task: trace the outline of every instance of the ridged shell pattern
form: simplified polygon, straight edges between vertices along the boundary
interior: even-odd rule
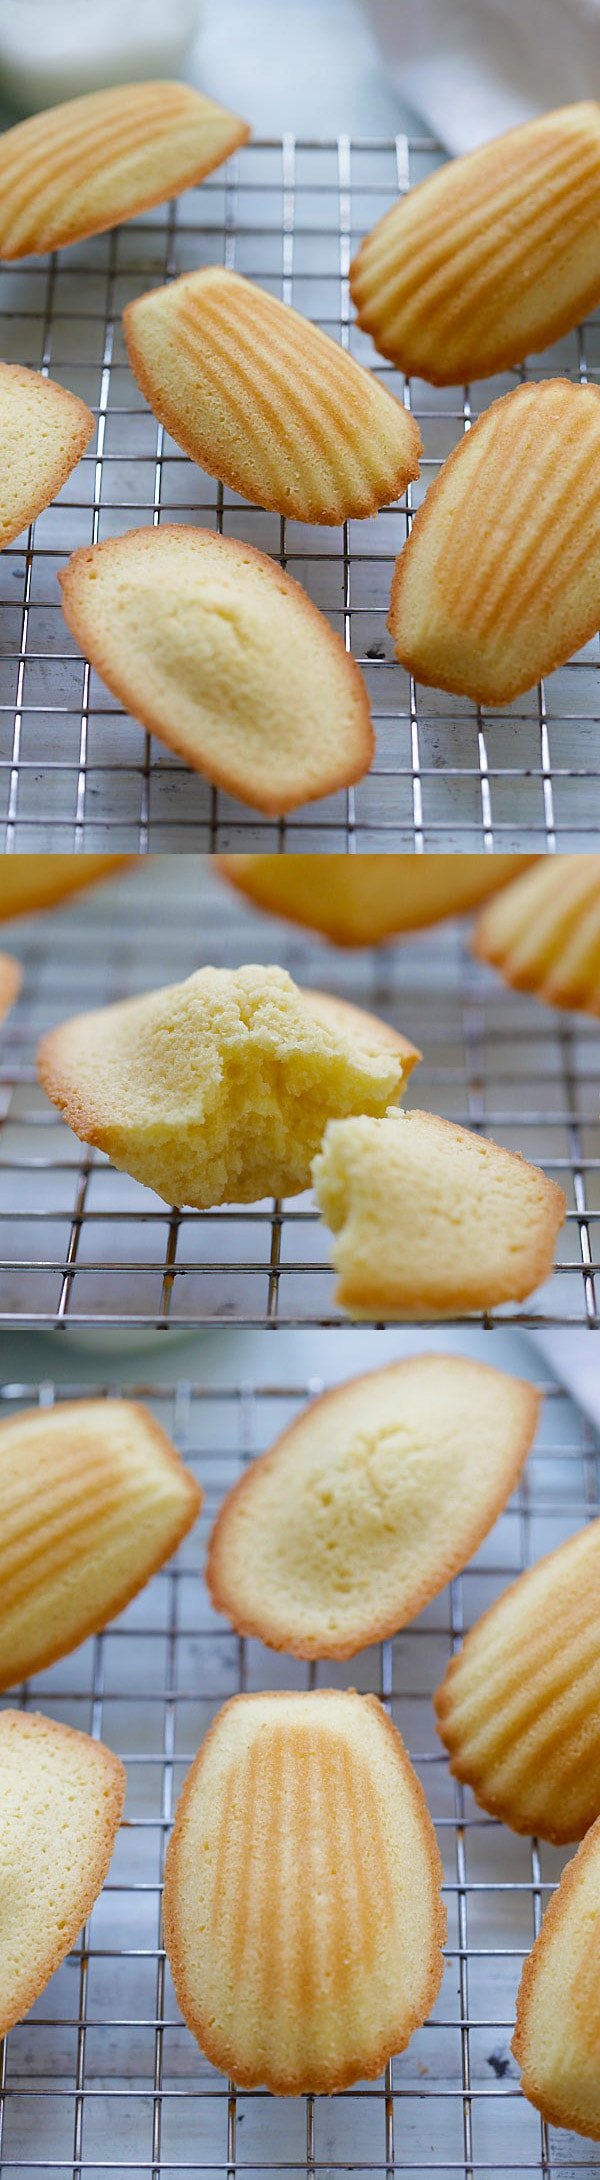
[[[187,453],[203,468],[261,507],[308,521],[335,524],[351,516],[365,516],[395,499],[418,473],[420,437],[412,416],[336,342],[279,300],[234,273],[211,269],[189,275],[129,305],[123,317],[132,367],[151,408]]]
[[[556,380],[524,385],[491,406],[448,458],[416,517],[410,540],[396,565],[389,622],[399,657],[420,681],[490,704],[505,704],[572,656],[596,631],[600,616],[600,388]]]
[[[463,1650],[452,1662],[435,1700],[440,1734],[450,1752],[453,1774],[470,1785],[483,1806],[519,1832],[532,1832],[559,1843],[581,1838],[600,1810],[600,1521],[596,1521],[514,1584],[468,1636]]]
[[[246,125],[184,84],[163,81],[128,85],[71,100],[22,122],[0,137],[0,257],[11,259],[48,250],[101,230],[147,205],[156,204],[219,164],[248,134]]]
[[[362,328],[372,335],[378,350],[409,372],[441,385],[461,383],[518,363],[576,324],[600,296],[600,105],[589,102],[541,118],[442,168],[398,202],[367,237],[351,268],[351,290]]]
[[[522,2090],[551,2125],[575,2131],[589,2139],[600,2140],[600,2071],[597,2063],[600,2044],[600,1821],[594,1822],[573,1860],[566,1867],[546,1910],[539,1935],[524,1966],[517,2002],[517,2022],[512,2049],[522,2068]]]
[[[559,860],[543,858],[483,912],[475,929],[474,948],[478,956],[495,966],[509,985],[535,993],[538,998],[550,1004],[600,1014],[600,855],[562,855]]]

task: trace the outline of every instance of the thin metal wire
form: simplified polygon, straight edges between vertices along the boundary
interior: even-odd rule
[[[223,848],[333,849],[580,848],[595,846],[600,808],[598,644],[501,715],[416,687],[395,661],[385,625],[393,565],[416,501],[444,458],[490,400],[531,373],[596,381],[600,371],[599,325],[594,319],[526,368],[472,389],[435,391],[418,381],[405,382],[357,331],[349,298],[348,269],[357,241],[397,194],[419,181],[441,155],[429,139],[297,141],[287,134],[281,142],[255,142],[179,203],[53,258],[0,268],[0,339],[3,355],[50,371],[81,395],[98,415],[98,439],[55,504],[2,559],[0,598],[0,842],[7,850]],[[363,667],[373,708],[378,748],[373,770],[357,787],[279,820],[265,820],[188,770],[113,703],[70,641],[60,611],[56,571],[75,546],[165,518],[202,523],[253,542],[289,566],[332,620]],[[422,482],[393,510],[333,533],[279,520],[239,501],[181,456],[147,410],[128,372],[120,313],[132,296],[202,262],[222,262],[267,285],[331,332],[413,410],[423,436]]]
[[[24,2023],[0,2047],[0,2177],[45,2169],[71,2175],[140,2173],[153,2180],[169,2173],[370,2173],[456,2173],[473,2180],[485,2173],[536,2173],[546,2180],[566,2170],[595,2175],[600,2169],[600,2146],[551,2136],[521,2097],[509,2047],[520,1967],[566,1856],[516,1838],[478,1809],[468,1791],[455,1787],[435,1734],[430,1698],[466,1629],[519,1571],[599,1512],[599,1447],[590,1428],[555,1385],[547,1383],[539,1437],[518,1490],[478,1558],[413,1627],[341,1668],[302,1666],[237,1637],[209,1611],[201,1578],[206,1528],[241,1469],[323,1388],[320,1379],[283,1376],[235,1384],[213,1350],[204,1382],[154,1383],[151,1375],[128,1388],[129,1396],[147,1402],[206,1490],[204,1517],[172,1566],[163,1570],[115,1625],[24,1687],[17,1700],[102,1736],[123,1757],[129,1774],[126,1818],[107,1883],[79,1944]],[[226,1697],[246,1688],[325,1685],[332,1681],[376,1692],[402,1731],[427,1793],[444,1863],[449,1926],[444,1983],[431,2019],[380,2080],[333,2099],[273,2100],[264,2093],[240,2094],[202,2058],[176,2010],[161,1942],[160,1905],[165,1848],[183,1776],[209,1721]],[[0,1389],[0,1418],[14,1415],[21,1406],[102,1395],[104,1389],[72,1381],[60,1386],[15,1382]]]
[[[25,973],[22,997],[4,1026],[0,1071],[0,1322],[6,1325],[172,1327],[234,1322],[256,1325],[338,1324],[326,1232],[311,1197],[199,1212],[172,1210],[75,1139],[35,1081],[35,1051],[42,1031],[69,1015],[187,975],[204,960],[228,967],[246,960],[279,961],[300,985],[327,986],[398,1025],[424,1054],[414,1079],[413,1101],[493,1137],[542,1166],[566,1188],[568,1207],[554,1278],[536,1299],[509,1314],[520,1325],[600,1325],[600,1249],[600,1024],[561,1015],[508,992],[472,958],[457,926],[448,925],[398,946],[351,955],[327,950],[308,935],[255,916],[218,878],[209,858],[163,857],[53,915],[16,929],[9,945],[22,955]],[[490,1331],[501,1319],[481,1320]]]

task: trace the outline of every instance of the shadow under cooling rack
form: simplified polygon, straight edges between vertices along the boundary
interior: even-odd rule
[[[45,1029],[72,1014],[186,976],[203,962],[232,967],[248,960],[281,963],[298,983],[329,988],[396,1023],[424,1054],[411,1086],[412,1102],[483,1132],[542,1166],[566,1188],[568,1211],[554,1277],[526,1308],[497,1314],[519,1324],[599,1326],[600,1222],[600,1024],[571,1019],[501,990],[495,978],[472,960],[461,928],[449,923],[408,943],[347,956],[252,911],[219,880],[209,859],[166,857],[24,929],[11,945],[22,954],[25,975],[22,997],[3,1028],[0,1074],[0,1324],[183,1328],[206,1324],[313,1325],[343,1322],[334,1304],[327,1234],[310,1194],[279,1204],[178,1213],[77,1141],[35,1083],[35,1046]]]
[[[598,1447],[591,1429],[558,1388],[547,1386],[538,1439],[517,1492],[472,1563],[400,1636],[342,1665],[309,1667],[238,1637],[213,1613],[201,1578],[206,1534],[225,1491],[322,1386],[283,1379],[227,1385],[215,1369],[211,1383],[133,1387],[173,1437],[206,1492],[202,1518],[176,1557],[107,1631],[31,1681],[17,1699],[106,1740],[125,1762],[128,1781],[126,1814],[108,1879],[80,1941],[29,2015],[0,2048],[0,2176],[49,2172],[162,2180],[162,2175],[308,2175],[464,2175],[464,2180],[538,2173],[542,2180],[600,2172],[600,2146],[547,2128],[520,2093],[518,2071],[509,2049],[521,1966],[568,1853],[510,1833],[478,1808],[470,1792],[453,1780],[435,1731],[431,1697],[465,1631],[517,1574],[600,1512]],[[444,1980],[431,2017],[380,2080],[334,2097],[282,2099],[236,2091],[202,2056],[178,2013],[161,1939],[161,1893],[166,1841],[185,1772],[216,1710],[237,1691],[316,1685],[353,1685],[380,1696],[402,1733],[428,1799],[442,1857],[448,1925]],[[56,1396],[49,1382],[41,1388],[12,1384],[0,1394],[0,1417]],[[60,1398],[90,1396],[90,1385],[59,1388]]]
[[[0,845],[9,850],[224,848],[369,849],[580,849],[595,847],[600,817],[600,676],[597,638],[579,657],[502,713],[478,712],[472,704],[416,685],[394,659],[386,621],[394,559],[404,543],[411,514],[444,459],[483,408],[526,375],[599,379],[600,320],[593,320],[518,371],[466,389],[438,391],[394,372],[355,326],[348,288],[349,261],[361,237],[401,191],[423,178],[442,156],[431,141],[300,143],[284,141],[248,145],[221,172],[171,206],[52,257],[0,268],[0,341],[3,358],[41,368],[82,396],[97,416],[97,441],[55,503],[0,559]],[[295,812],[284,824],[266,820],[206,784],[126,716],[81,658],[60,614],[57,572],[73,548],[163,520],[200,524],[252,543],[282,561],[329,617],[364,670],[373,710],[378,748],[372,772],[356,788]],[[424,441],[421,480],[395,508],[335,531],[288,522],[253,508],[200,472],[157,424],[130,375],[120,320],[124,305],[147,288],[208,261],[236,268],[323,325],[415,411]]]

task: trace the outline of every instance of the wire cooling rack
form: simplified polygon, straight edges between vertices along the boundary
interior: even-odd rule
[[[2,554],[0,581],[0,839],[11,850],[281,847],[309,849],[593,849],[600,817],[600,688],[597,638],[572,663],[502,713],[477,712],[470,703],[417,687],[396,662],[385,624],[393,566],[413,510],[442,461],[481,410],[525,375],[598,378],[600,319],[516,371],[464,390],[435,391],[419,381],[404,382],[355,328],[348,289],[349,261],[360,238],[401,191],[423,178],[442,156],[430,139],[392,142],[264,142],[246,146],[224,170],[177,203],[55,256],[0,268],[0,344],[3,357],[41,368],[82,396],[98,416],[96,442],[58,499],[19,543]],[[374,713],[378,752],[371,775],[354,789],[298,811],[284,825],[265,821],[191,772],[122,712],[78,654],[60,613],[57,571],[74,547],[163,519],[219,528],[280,558],[331,619],[364,669]],[[156,423],[129,373],[121,326],[122,306],[147,288],[206,262],[225,262],[268,288],[323,325],[413,408],[422,429],[424,452],[420,484],[393,510],[333,532],[286,521],[252,508],[196,470]]]
[[[108,1631],[29,1683],[19,1700],[104,1739],[124,1758],[128,1776],[126,1816],[106,1886],[79,1944],[26,2019],[0,2047],[0,2173],[126,2176],[276,2174],[462,2174],[469,2180],[488,2174],[598,2174],[600,2146],[548,2129],[522,2097],[510,2046],[519,1973],[567,1854],[512,1835],[478,1809],[470,1793],[453,1782],[435,1731],[430,1699],[463,1632],[519,1571],[599,1512],[598,1448],[581,1417],[557,1389],[549,1386],[538,1442],[518,1493],[465,1573],[392,1643],[366,1651],[347,1666],[308,1668],[234,1636],[212,1612],[201,1581],[204,1535],[222,1497],[247,1461],[291,1421],[319,1381],[226,1385],[217,1366],[209,1383],[136,1388],[174,1438],[207,1492],[202,1522],[179,1554]],[[160,1938],[160,1894],[165,1846],[180,1787],[195,1750],[222,1701],[239,1690],[316,1684],[369,1688],[383,1698],[406,1741],[428,1798],[444,1863],[448,1929],[444,1982],[431,2019],[379,2081],[335,2098],[277,2100],[264,2093],[238,2094],[204,2059],[179,2016]],[[54,1388],[11,1384],[1,1393],[0,1415],[13,1414],[20,1402],[51,1404]],[[72,1384],[60,1396],[90,1391]]]
[[[485,1133],[543,1165],[566,1189],[569,1214],[558,1243],[558,1269],[537,1298],[510,1318],[524,1323],[599,1325],[600,1219],[600,1024],[564,1017],[502,990],[494,976],[470,959],[460,927],[449,924],[402,945],[346,956],[255,912],[219,879],[209,858],[188,857],[141,863],[121,880],[11,933],[9,943],[23,955],[23,996],[2,1030],[0,1053],[0,1324],[187,1328],[205,1323],[314,1324],[337,1322],[326,1232],[310,1193],[287,1202],[205,1212],[174,1212],[77,1140],[35,1083],[34,1053],[42,1031],[78,1011],[184,977],[206,962],[230,967],[249,960],[280,962],[300,984],[328,987],[397,1023],[423,1053],[411,1100]]]

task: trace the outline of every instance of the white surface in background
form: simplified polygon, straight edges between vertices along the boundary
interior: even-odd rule
[[[380,53],[356,0],[203,0],[201,29],[185,73],[207,93],[248,117],[257,135],[277,135],[287,131],[312,138],[346,133],[389,137],[407,126],[411,117],[381,63]]]
[[[22,112],[29,113],[83,93],[118,84],[156,77],[179,75],[196,29],[200,0],[126,0],[93,0],[26,0],[0,0],[0,83],[3,94]]]
[[[362,0],[366,16],[377,33],[401,94],[424,116],[430,130],[455,153],[464,151],[550,107],[600,95],[600,0],[452,0]]]

